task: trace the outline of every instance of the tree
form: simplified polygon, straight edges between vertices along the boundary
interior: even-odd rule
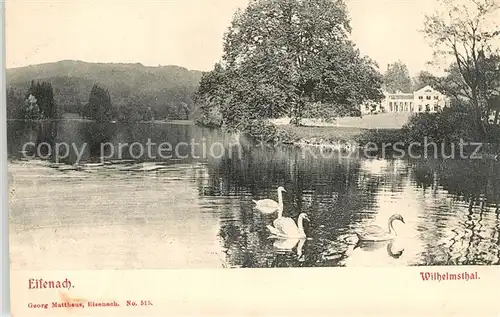
[[[23,100],[21,96],[11,87],[7,90],[6,103],[7,101],[7,118],[10,119],[16,119],[20,117],[21,116],[21,112],[23,105]]]
[[[53,88],[50,82],[38,82],[31,81],[30,87],[24,96],[26,100],[31,95],[36,98],[40,113],[40,118],[45,118],[52,119],[58,116],[57,106],[54,99],[54,93]]]
[[[118,120],[122,122],[132,122],[149,121],[154,120],[154,114],[153,109],[149,105],[152,103],[148,102],[149,96],[139,95],[135,95],[129,98],[125,105],[122,105],[118,110]]]
[[[227,75],[228,72],[224,70],[220,63],[216,63],[213,70],[210,72],[204,73],[201,78],[199,87],[194,95],[194,99],[196,106],[200,110],[201,114],[197,121],[203,125],[210,126],[220,126],[223,124],[222,109],[225,108],[231,94],[229,90],[229,85]]]
[[[458,90],[454,93],[465,97],[472,109],[473,120],[479,135],[484,141],[488,136],[490,121],[490,114],[494,107],[494,102],[490,101],[498,94],[500,85],[498,55],[493,45],[498,40],[500,33],[497,27],[493,25],[494,15],[500,7],[495,0],[470,0],[465,3],[458,4],[448,0],[439,0],[443,8],[441,12],[426,17],[424,32],[435,48],[435,55],[439,57],[452,58],[453,62],[449,72]]]
[[[433,87],[435,86],[435,76],[429,72],[427,71],[422,71],[418,73],[418,74],[413,80],[413,91],[417,91],[426,86],[429,85]]]
[[[112,120],[114,112],[112,106],[110,94],[107,90],[102,88],[96,84],[94,84],[89,95],[89,100],[85,107],[85,117],[87,117],[98,122],[106,122]]]
[[[204,113],[209,113],[215,117],[220,114],[221,124],[240,130],[249,122],[286,115],[292,116],[292,123],[300,124],[305,104],[319,102],[326,107],[333,107],[340,113],[347,113],[355,109],[364,101],[368,99],[380,100],[382,96],[380,91],[381,77],[375,68],[376,64],[369,59],[360,55],[359,51],[349,39],[351,29],[345,3],[340,0],[253,0],[245,10],[237,12],[224,38],[224,52],[221,63],[210,73],[203,76],[197,95],[197,100],[207,102]]]
[[[409,71],[406,65],[400,61],[396,62],[388,65],[386,73],[384,75],[384,87],[387,92],[391,93],[395,93],[399,91],[405,93],[411,93],[413,86]]]

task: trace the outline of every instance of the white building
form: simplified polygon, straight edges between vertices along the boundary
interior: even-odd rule
[[[394,94],[384,92],[384,99],[379,103],[369,103],[361,105],[361,111],[363,114],[388,112],[410,112],[414,113],[423,112],[436,112],[449,105],[449,99],[443,94],[429,86],[426,86],[411,94],[398,92]]]

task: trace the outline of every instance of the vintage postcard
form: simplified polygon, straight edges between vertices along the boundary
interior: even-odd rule
[[[258,0],[33,1],[11,0],[4,3],[5,59],[2,116],[5,150],[5,219],[8,223],[8,254],[10,266],[10,315],[17,316],[499,316],[498,292],[500,255],[500,6],[499,0]]]

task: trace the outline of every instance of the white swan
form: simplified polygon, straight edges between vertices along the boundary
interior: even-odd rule
[[[303,227],[303,220],[310,221],[307,214],[301,213],[298,218],[296,225],[292,218],[284,217],[279,217],[273,222],[273,226],[267,225],[268,230],[273,234],[271,235],[281,238],[306,238],[306,236]]]
[[[389,218],[388,223],[388,232],[381,227],[377,225],[373,225],[362,228],[355,231],[361,241],[369,241],[373,242],[390,240],[395,238],[397,234],[393,226],[393,221],[398,220],[405,223],[403,218],[400,214],[395,214]]]
[[[285,188],[281,186],[279,186],[277,190],[278,194],[278,202],[275,201],[270,199],[255,200],[251,200],[256,204],[255,208],[265,214],[270,214],[275,212],[279,210],[279,209],[283,210],[283,203],[282,192],[286,192]]]

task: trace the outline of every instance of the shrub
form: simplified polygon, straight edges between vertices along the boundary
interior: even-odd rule
[[[459,142],[461,138],[465,141],[472,141],[477,140],[471,113],[465,105],[457,104],[436,113],[419,113],[412,116],[407,124],[403,126],[402,130],[406,142],[421,142],[425,136],[430,141],[438,143],[444,143]]]
[[[202,126],[213,128],[220,127],[223,125],[222,115],[218,108],[214,105],[210,106],[212,107],[207,107],[203,108],[203,112],[202,113],[199,117],[195,119],[195,124]]]
[[[292,138],[287,131],[282,129],[278,129],[275,125],[267,121],[263,120],[253,120],[247,122],[241,129],[242,133],[248,137],[254,140],[259,141],[270,143],[287,142]]]

